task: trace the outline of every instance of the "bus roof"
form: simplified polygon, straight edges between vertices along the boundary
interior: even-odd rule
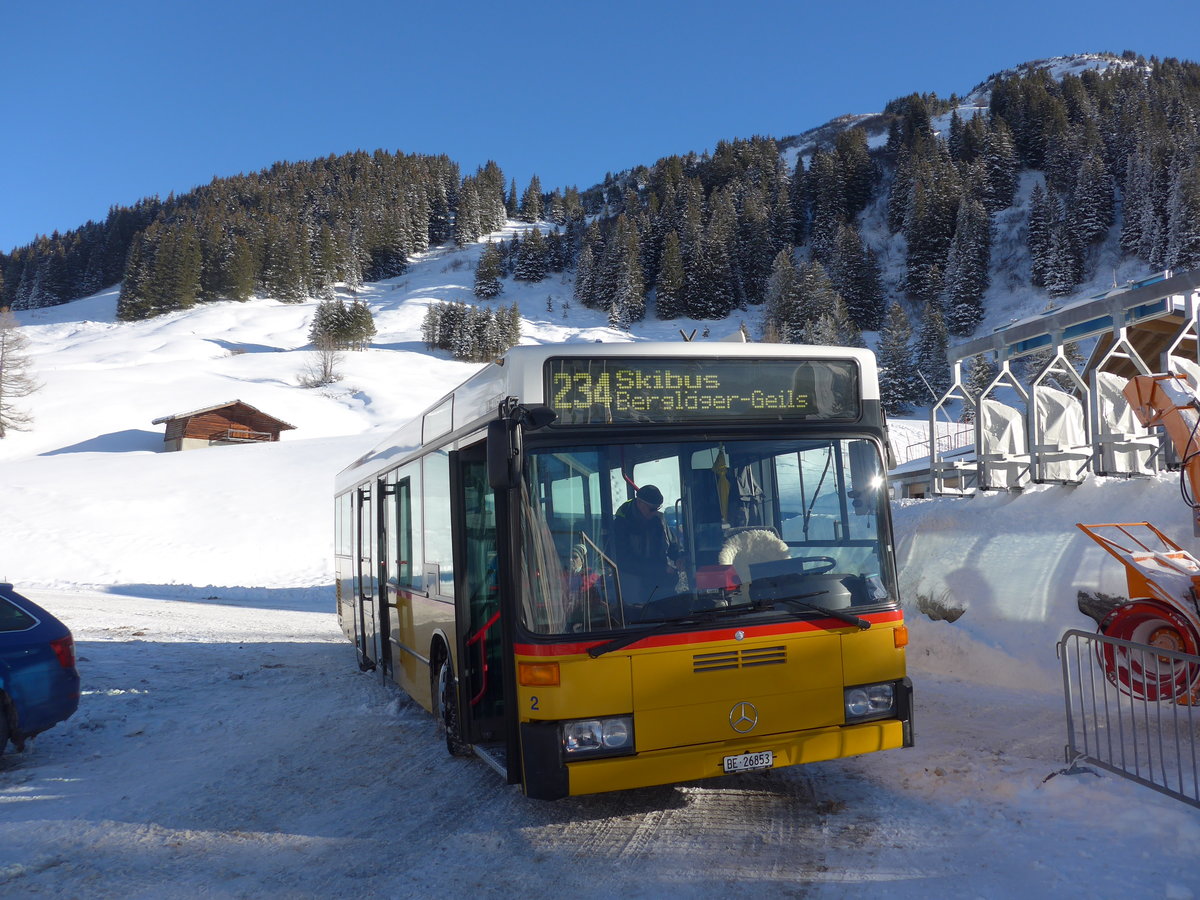
[[[442,441],[446,435],[478,428],[497,416],[500,402],[511,395],[523,403],[538,404],[545,402],[543,369],[547,360],[558,358],[580,358],[747,359],[826,359],[853,360],[858,364],[863,401],[879,400],[875,354],[860,348],[763,343],[702,342],[655,342],[585,343],[579,342],[516,346],[510,349],[501,359],[488,364],[339,473],[335,482],[338,493],[393,467],[424,446]]]

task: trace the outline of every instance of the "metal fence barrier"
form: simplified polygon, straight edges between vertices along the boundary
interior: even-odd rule
[[[1066,631],[1056,648],[1062,667],[1068,738],[1066,757],[1069,764],[1084,761],[1200,808],[1200,762],[1197,745],[1200,740],[1200,714],[1195,707],[1194,692],[1200,681],[1200,656],[1193,655],[1076,630]]]

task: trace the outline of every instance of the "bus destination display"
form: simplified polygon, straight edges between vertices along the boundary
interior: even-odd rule
[[[851,360],[738,359],[717,360],[611,357],[606,359],[562,358],[549,360],[546,365],[546,402],[558,415],[557,425],[572,425],[631,422],[679,422],[734,419],[777,421],[792,419],[853,420],[859,416],[859,387],[857,367]]]

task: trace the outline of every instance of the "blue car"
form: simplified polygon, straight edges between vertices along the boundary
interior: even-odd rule
[[[0,583],[0,755],[11,741],[17,750],[22,750],[27,739],[70,717],[77,709],[80,697],[80,679],[76,666],[74,639],[69,629],[51,614],[16,592],[11,584]]]

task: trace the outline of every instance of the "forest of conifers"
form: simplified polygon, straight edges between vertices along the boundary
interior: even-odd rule
[[[332,297],[334,284],[349,288],[402,273],[410,256],[446,241],[472,243],[512,218],[547,225],[486,249],[475,277],[477,297],[495,296],[500,277],[537,281],[551,271],[573,270],[577,302],[602,311],[620,328],[646,316],[721,319],[739,308],[763,303],[768,336],[785,340],[855,344],[862,330],[888,330],[894,304],[936,353],[948,334],[969,335],[984,316],[995,214],[1011,206],[1023,171],[1042,173],[1027,203],[1028,284],[1053,296],[1067,296],[1096,266],[1094,247],[1117,234],[1122,252],[1155,268],[1185,269],[1200,265],[1200,65],[1125,53],[1106,68],[1056,77],[1032,65],[990,79],[990,105],[975,111],[955,97],[913,94],[797,153],[793,142],[763,137],[722,142],[711,152],[674,156],[606,178],[591,189],[543,189],[536,176],[520,193],[493,162],[465,176],[448,157],[362,151],[307,162],[280,163],[256,174],[222,178],[184,194],[111,209],[106,221],[43,237],[0,256],[0,306],[26,309],[62,303],[121,282],[118,318],[133,321],[212,300],[266,295],[285,301]],[[862,220],[869,207],[885,213],[887,231],[904,236],[904,266],[895,276],[882,272]]]

